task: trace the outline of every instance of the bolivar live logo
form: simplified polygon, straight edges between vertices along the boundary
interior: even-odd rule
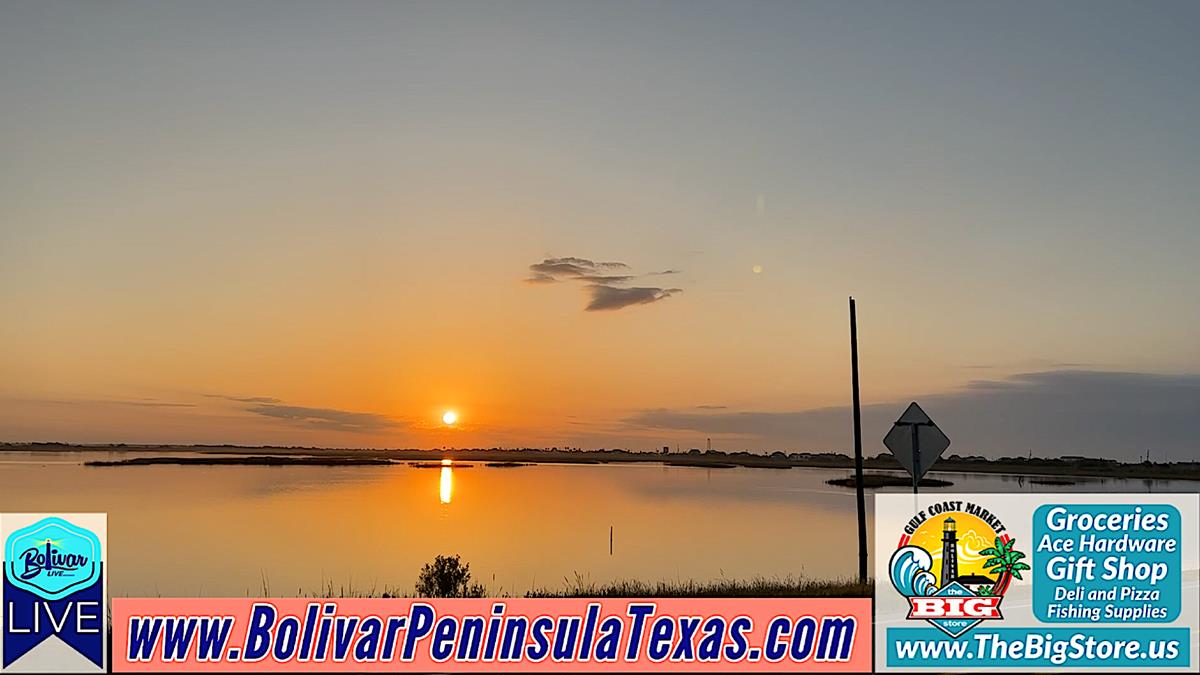
[[[5,514],[0,521],[0,529],[4,536],[3,561],[3,604],[2,669],[15,671],[96,672],[105,669],[105,599],[103,544],[105,517],[101,514],[81,514],[63,517],[28,514]]]
[[[957,499],[936,503],[909,521],[889,562],[889,575],[894,588],[909,601],[908,620],[925,620],[954,639],[960,637],[984,621],[1003,619],[1000,603],[1013,580],[1021,580],[1021,572],[1030,568],[1000,519],[982,506]]]

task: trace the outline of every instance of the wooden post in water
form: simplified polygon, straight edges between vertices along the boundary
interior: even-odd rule
[[[613,554],[613,527],[614,526],[610,525],[610,556],[614,555]]]
[[[867,554],[866,527],[861,426],[856,310],[854,298],[849,297],[852,384],[853,419],[854,435],[855,469],[858,525],[859,583],[865,583],[867,579]]]

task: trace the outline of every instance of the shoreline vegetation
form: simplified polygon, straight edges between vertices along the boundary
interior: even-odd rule
[[[864,473],[863,478],[864,488],[897,487],[909,487],[913,484],[910,477],[901,475]],[[919,487],[948,487],[953,485],[952,481],[923,477],[919,482]],[[854,476],[845,478],[831,479],[824,482],[829,485],[841,487],[856,487],[857,482]]]
[[[303,456],[289,457],[285,456],[209,457],[171,457],[140,457],[116,460],[96,460],[85,462],[87,466],[107,467],[116,466],[142,466],[168,464],[181,465],[250,465],[273,466],[298,465],[314,466],[373,465],[390,465],[396,462],[387,459],[338,457]]]
[[[620,580],[597,583],[576,572],[573,579],[565,578],[559,588],[534,587],[520,595],[527,598],[726,598],[775,597],[815,598],[820,597],[873,597],[873,580],[862,582],[851,578],[813,579],[802,577],[755,577],[747,580],[719,579],[707,582],[684,580],[648,582],[637,580]],[[423,566],[411,591],[395,587],[361,589],[354,586],[336,586],[328,581],[315,593],[300,594],[306,597],[338,598],[355,597],[371,598],[378,597],[454,598],[515,597],[504,589],[489,589],[483,584],[474,582],[470,563],[463,561],[459,555],[437,555],[434,560]],[[264,575],[262,594],[264,598],[273,596]]]
[[[756,578],[745,580],[723,579],[707,582],[690,580],[649,582],[636,580],[624,580],[596,583],[578,577],[572,580],[564,580],[560,587],[539,587],[514,595],[502,589],[480,590],[480,597],[573,598],[780,598],[873,597],[873,580],[862,583],[852,579]],[[417,593],[413,590],[388,586],[364,588],[328,583],[314,592],[297,591],[297,597],[334,598],[407,598],[442,597],[435,593]],[[261,597],[279,597],[272,594],[270,587],[264,583]]]
[[[154,453],[158,455],[88,461],[84,464],[97,467],[140,466],[162,464],[189,465],[303,465],[326,466],[380,465],[413,463],[440,466],[441,459],[515,468],[535,464],[590,464],[655,463],[677,466],[723,469],[739,467],[783,469],[802,467],[853,469],[853,457],[839,453],[785,453],[778,451],[769,454],[692,450],[685,452],[642,452],[619,449],[586,450],[553,448],[549,449],[364,449],[303,447],[134,445],[124,444],[78,445],[55,443],[1,443],[0,451],[53,452],[125,452]],[[952,454],[938,460],[937,472],[986,473],[1062,477],[1093,477],[1100,478],[1200,480],[1200,462],[1119,462],[1115,460],[1074,456],[1054,458],[1024,457],[987,458]],[[903,470],[890,454],[883,453],[863,459],[865,469],[896,471]]]

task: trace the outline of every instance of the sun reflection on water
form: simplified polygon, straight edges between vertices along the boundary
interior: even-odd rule
[[[453,485],[453,480],[451,464],[451,460],[447,459],[442,461],[442,466],[440,470],[440,502],[443,504],[448,504],[452,501]]]

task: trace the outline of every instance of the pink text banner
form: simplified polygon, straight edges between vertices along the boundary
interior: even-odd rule
[[[117,672],[645,672],[861,672],[871,669],[871,601],[867,599],[359,599],[221,599],[113,598],[113,670]]]

